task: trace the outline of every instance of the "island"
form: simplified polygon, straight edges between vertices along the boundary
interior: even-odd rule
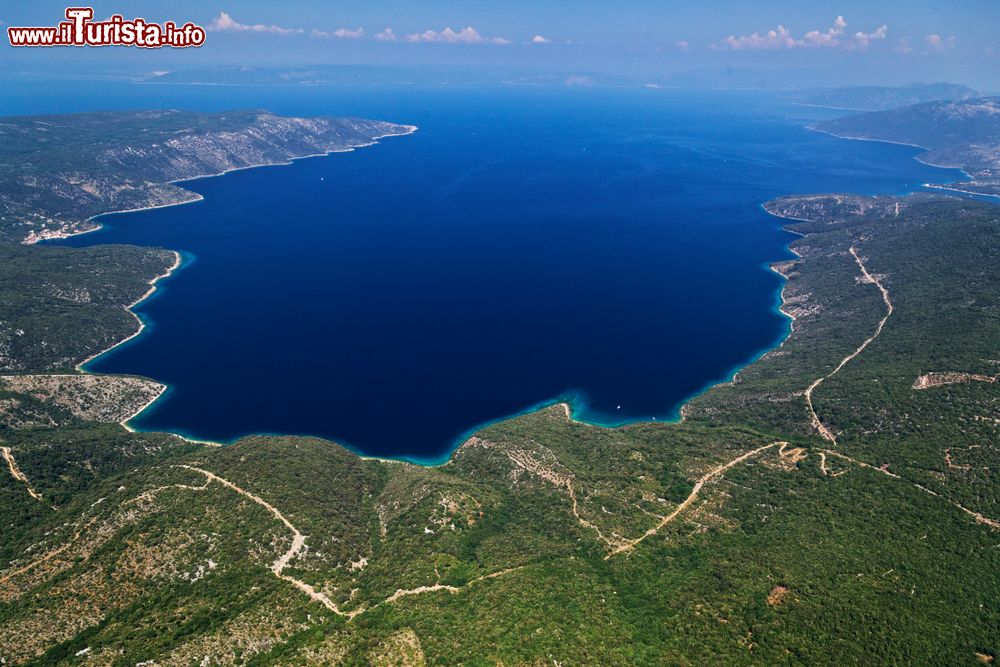
[[[960,84],[940,83],[920,83],[901,86],[856,86],[808,90],[791,96],[800,104],[853,111],[881,111],[935,101],[962,101],[980,97],[980,93],[974,89]]]

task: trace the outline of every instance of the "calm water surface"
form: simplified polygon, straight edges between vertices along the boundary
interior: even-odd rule
[[[7,112],[171,106],[200,109],[265,107],[280,113],[366,116],[419,125],[419,132],[358,151],[187,182],[204,200],[190,205],[103,217],[104,230],[69,240],[68,244],[128,243],[167,247],[185,252],[185,266],[137,310],[149,326],[145,334],[90,363],[92,372],[144,374],[171,386],[163,398],[133,421],[135,427],[227,441],[252,433],[312,434],[331,438],[367,454],[440,461],[472,428],[558,399],[571,400],[576,417],[604,424],[674,417],[685,399],[733,373],[787,335],[788,321],[776,311],[780,280],[765,264],[788,257],[789,236],[759,205],[780,194],[822,192],[898,193],[957,177],[951,172],[919,164],[907,147],[839,140],[806,130],[806,124],[829,113],[793,106],[763,94],[501,87],[485,88],[201,89],[121,84],[102,94],[10,96]]]

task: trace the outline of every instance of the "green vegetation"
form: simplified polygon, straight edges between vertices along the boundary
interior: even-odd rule
[[[919,159],[936,165],[961,168],[969,174],[970,180],[949,186],[969,193],[1000,195],[1000,124],[997,120],[1000,109],[1000,98],[979,98],[951,102],[945,101],[929,102],[903,108],[844,117],[820,123],[817,128],[841,137],[898,142],[915,145],[926,149]]]
[[[54,372],[71,370],[78,362],[109,347],[135,332],[140,324],[124,307],[140,298],[149,288],[149,281],[166,271],[175,261],[174,254],[168,251],[124,246],[101,246],[79,249],[0,244],[0,354],[0,373]]]
[[[198,196],[171,182],[251,166],[288,162],[291,158],[365,145],[381,136],[407,133],[409,128],[387,122],[345,118],[289,118],[258,110],[215,113],[167,110],[110,112],[49,116],[3,117],[0,121],[0,240],[38,239],[92,228],[91,217],[107,212],[192,201]]]
[[[786,276],[785,309],[796,316],[791,338],[726,384],[715,387],[686,406],[682,424],[649,423],[609,429],[572,422],[561,405],[492,425],[476,434],[439,468],[360,458],[332,442],[311,438],[253,437],[222,448],[187,442],[170,435],[127,433],[104,410],[66,408],[30,391],[0,391],[0,412],[19,411],[0,428],[0,526],[0,655],[7,665],[186,665],[469,664],[973,664],[994,659],[1000,648],[1000,499],[993,479],[1000,468],[1000,357],[999,209],[982,203],[935,197],[884,198],[828,195],[780,199],[767,206],[804,236],[791,245],[801,258],[775,266]],[[10,247],[0,318],[6,328],[41,317],[34,344],[6,348],[5,374],[66,369],[130,328],[114,319],[170,261],[169,252],[103,247],[84,251]],[[829,437],[816,428],[805,391],[812,385],[812,410]],[[880,332],[876,327],[888,311],[880,286],[894,307]]]

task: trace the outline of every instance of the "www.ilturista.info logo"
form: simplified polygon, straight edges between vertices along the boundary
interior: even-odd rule
[[[65,10],[66,20],[53,27],[7,27],[10,45],[18,47],[89,46],[133,46],[145,48],[171,47],[175,48],[198,47],[205,43],[206,33],[204,28],[189,22],[180,27],[170,20],[161,25],[138,18],[126,20],[120,15],[112,15],[108,20],[93,22],[94,10],[88,7],[70,7]]]

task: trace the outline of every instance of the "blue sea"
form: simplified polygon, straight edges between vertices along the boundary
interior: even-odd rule
[[[204,200],[177,207],[103,216],[103,230],[65,241],[76,247],[119,242],[181,250],[185,265],[136,310],[148,325],[143,335],[90,362],[88,371],[145,375],[170,385],[167,394],[133,421],[132,426],[227,442],[257,432],[328,437],[367,455],[440,462],[477,427],[554,402],[570,401],[575,418],[604,425],[675,418],[684,400],[727,378],[787,336],[790,322],[777,311],[781,281],[767,263],[788,258],[791,235],[761,209],[762,202],[783,194],[827,192],[900,193],[959,177],[956,172],[922,165],[909,147],[841,140],[806,129],[811,122],[841,113],[797,106],[769,93],[498,86],[292,88],[167,86],[101,83],[78,90],[12,90],[2,108],[7,113],[60,112],[106,108],[265,108],[283,114],[364,116],[420,126],[418,132],[359,150],[186,182]]]

